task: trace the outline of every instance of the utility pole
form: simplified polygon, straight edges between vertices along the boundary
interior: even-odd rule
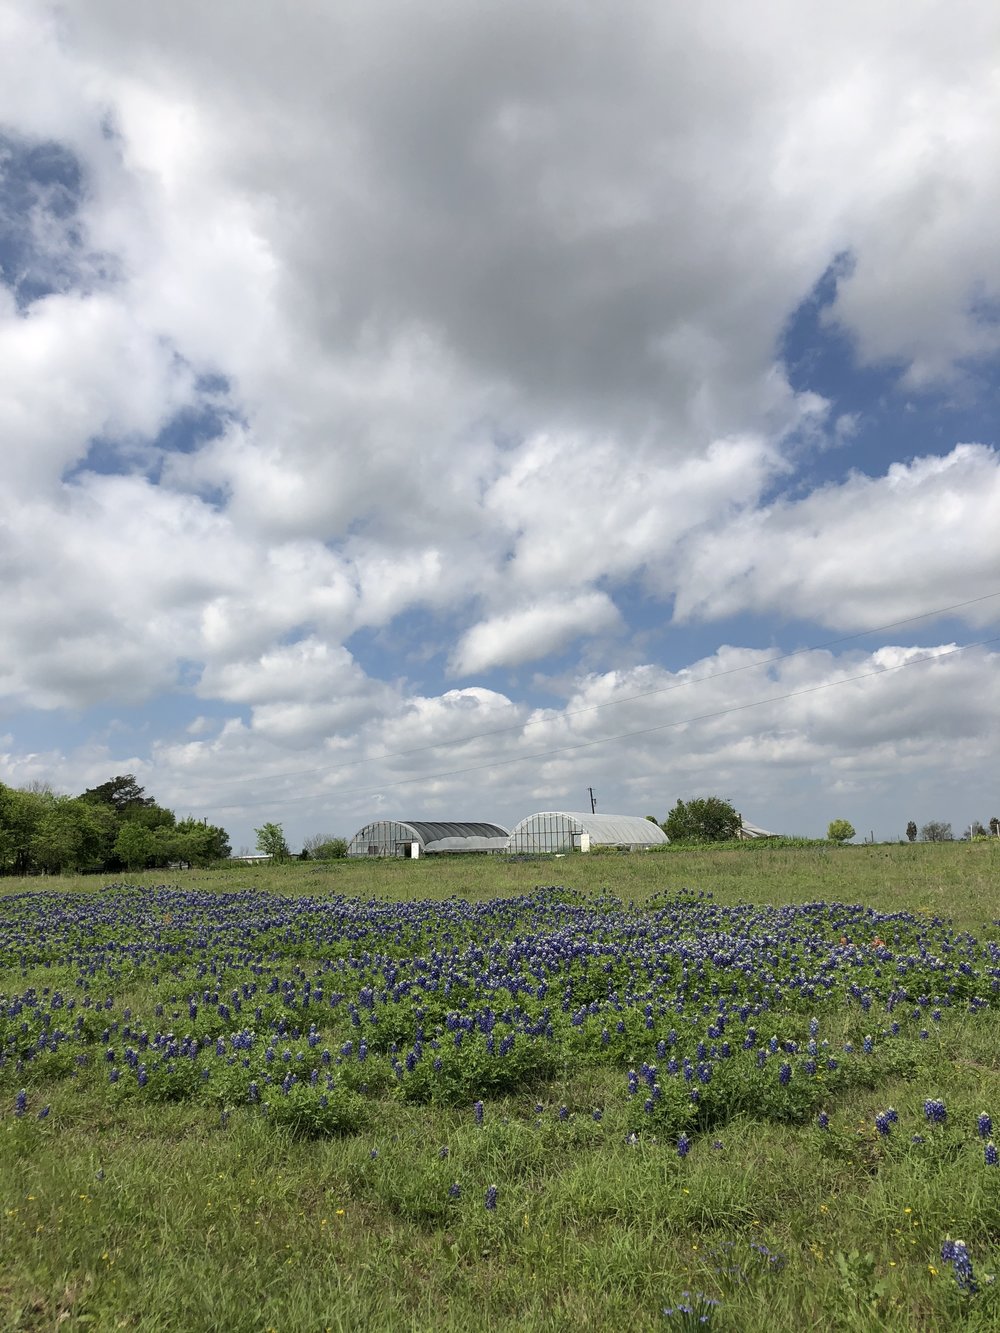
[[[587,788],[590,796],[591,812],[596,814],[596,799],[594,791],[592,787]]]

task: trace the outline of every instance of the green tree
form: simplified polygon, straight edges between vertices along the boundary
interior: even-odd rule
[[[307,854],[307,859],[328,860],[343,858],[347,855],[347,843],[345,839],[326,834],[321,835],[317,834],[305,839],[302,850]]]
[[[142,788],[133,774],[117,776],[94,788],[88,789],[83,793],[80,799],[97,804],[111,806],[119,815],[138,809],[155,805],[153,798],[146,797]]]
[[[827,836],[829,840],[838,843],[843,843],[855,837],[856,830],[847,819],[834,819],[828,826]]]
[[[915,841],[918,833],[918,829],[915,821],[910,820],[908,823],[906,829],[906,834],[907,838],[911,843]]]
[[[192,817],[188,817],[177,822],[174,830],[183,848],[183,854],[177,859],[185,859],[193,865],[204,867],[216,861],[228,859],[231,855],[231,847],[228,834],[225,829],[197,820]]]
[[[282,861],[288,858],[290,854],[281,823],[265,823],[262,827],[255,829],[257,850],[264,855],[270,855],[274,861]]]
[[[13,788],[0,784],[0,871],[21,875],[28,874],[32,868],[31,844],[46,807],[46,798],[44,794]]]
[[[679,799],[664,821],[663,828],[670,841],[704,843],[710,843],[731,840],[738,836],[742,819],[730,802],[715,796],[701,798],[695,798],[686,803]]]
[[[154,854],[155,846],[154,833],[136,821],[128,820],[120,828],[114,846],[115,855],[124,863],[127,869],[131,871],[143,869]]]
[[[942,821],[931,821],[922,826],[920,833],[921,840],[931,842],[948,842],[954,840],[951,822]]]
[[[46,795],[42,797],[42,811],[30,840],[30,856],[34,867],[54,874],[98,866],[108,846],[111,830],[107,816],[103,817],[86,802],[75,797]]]

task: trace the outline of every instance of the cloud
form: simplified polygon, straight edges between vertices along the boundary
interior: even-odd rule
[[[483,9],[447,0],[429,17],[401,0],[364,8],[301,5],[247,15],[244,4],[7,1],[0,11],[0,120],[23,165],[55,153],[68,186],[58,198],[30,174],[0,204],[32,293],[0,287],[0,352],[5,368],[0,691],[13,736],[98,709],[150,706],[146,748],[12,742],[5,774],[36,773],[36,754],[73,782],[143,765],[169,799],[235,804],[245,825],[255,807],[242,795],[260,773],[291,811],[363,813],[345,784],[373,771],[336,767],[531,716],[528,687],[476,694],[478,675],[533,663],[570,683],[565,708],[461,755],[485,764],[601,734],[571,715],[573,699],[616,698],[641,680],[683,683],[685,659],[716,674],[735,653],[700,635],[768,643],[785,617],[852,631],[995,590],[998,468],[989,415],[893,462],[864,457],[864,395],[810,388],[778,359],[791,316],[841,257],[817,337],[833,329],[872,374],[886,412],[900,407],[896,389],[978,393],[997,349],[999,143],[996,10],[974,2],[913,16],[891,3],[670,6],[627,0],[609,10],[536,0]],[[663,782],[729,782],[795,816],[798,791],[906,770],[917,785],[933,766],[922,740],[954,725],[975,771],[981,745],[953,699],[870,714],[862,687],[856,732],[788,706],[780,728],[686,730],[683,753],[659,735],[599,764],[603,784],[627,804],[660,799]],[[367,786],[423,774],[425,809],[476,794],[515,816],[525,794],[579,805],[593,771],[585,754],[527,762],[525,776],[485,767],[475,786],[436,777],[438,757],[394,759]],[[159,721],[155,701],[165,693],[214,723]],[[670,658],[647,661],[645,628],[671,623]],[[391,651],[401,622],[427,647],[421,663]],[[383,648],[363,665],[345,646],[367,629]],[[614,704],[638,729],[661,713]],[[835,666],[816,658],[801,679],[823,682]],[[446,690],[442,660],[469,688]]]
[[[883,477],[870,477],[856,472],[841,484],[822,487],[801,500],[781,500],[760,509],[744,511],[725,527],[688,545],[680,562],[675,612],[678,619],[715,618],[749,612],[796,617],[844,629],[877,625],[994,592],[997,585],[996,534],[1000,529],[1000,456],[990,446],[964,444],[942,457],[932,456],[892,465]],[[995,623],[996,604],[987,600],[954,612],[972,626]]]
[[[591,635],[620,628],[621,619],[611,599],[605,594],[593,592],[570,599],[538,602],[523,609],[497,616],[473,626],[459,641],[451,666],[457,675],[473,675],[500,666],[515,666],[559,652],[581,634]]]

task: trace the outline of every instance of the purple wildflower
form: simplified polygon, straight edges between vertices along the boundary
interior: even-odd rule
[[[972,1295],[978,1291],[978,1284],[975,1279],[971,1260],[964,1242],[960,1240],[953,1240],[949,1238],[942,1244],[941,1255],[942,1260],[953,1267],[956,1282],[961,1292]]]

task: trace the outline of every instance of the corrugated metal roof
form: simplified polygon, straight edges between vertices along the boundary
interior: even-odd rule
[[[413,830],[422,842],[427,843],[447,839],[508,837],[509,830],[496,824],[481,822],[436,822],[405,820],[398,821]]]

